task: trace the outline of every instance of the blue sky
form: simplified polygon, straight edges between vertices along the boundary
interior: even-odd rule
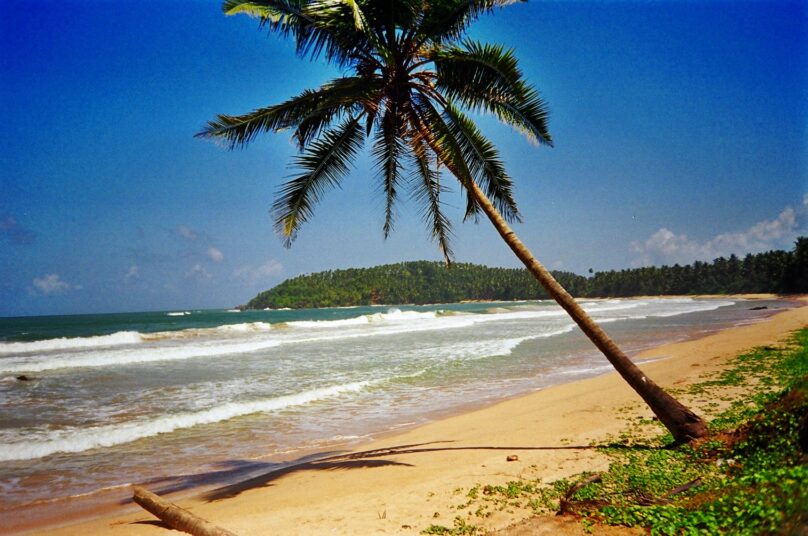
[[[0,316],[233,306],[293,275],[327,269],[440,257],[412,205],[402,198],[393,237],[382,240],[383,204],[375,186],[373,171],[362,157],[342,188],[330,193],[289,251],[274,234],[268,210],[295,150],[287,134],[266,135],[244,150],[230,151],[192,136],[216,113],[236,114],[277,102],[339,74],[333,67],[296,58],[292,44],[258,30],[253,18],[223,16],[216,1],[43,1],[36,4],[0,1],[0,148]],[[483,129],[498,144],[516,185],[516,195],[525,220],[515,230],[547,266],[578,272],[678,262],[792,246],[795,236],[808,233],[807,109],[808,34],[805,2],[714,1],[610,2],[532,2],[502,9],[472,25],[471,37],[515,47],[526,77],[536,85],[550,106],[555,149],[537,148],[487,117],[479,118]],[[457,261],[516,267],[517,262],[486,222],[462,224],[463,201],[457,189],[445,197],[454,224]]]

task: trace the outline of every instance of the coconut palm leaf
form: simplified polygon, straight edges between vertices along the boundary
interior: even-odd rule
[[[436,43],[455,40],[461,37],[468,26],[484,13],[493,11],[497,7],[503,7],[514,3],[527,1],[522,0],[439,0],[425,4],[423,17],[420,24],[415,31],[418,46],[427,42]]]
[[[464,157],[462,148],[439,112],[428,99],[413,99],[413,122],[419,125],[418,131],[424,138],[438,159],[455,177],[461,185],[466,193],[467,205],[464,220],[472,219],[476,220],[480,212],[480,207],[472,194],[474,178]]]
[[[459,110],[452,106],[447,106],[444,110],[444,116],[447,127],[456,141],[475,181],[482,186],[488,196],[507,221],[521,221],[517,206],[512,193],[512,182],[495,147],[477,128],[472,121]]]
[[[258,109],[246,114],[235,116],[221,114],[214,120],[209,121],[203,130],[196,137],[222,139],[231,149],[248,144],[259,134],[265,132],[276,132],[297,126],[295,136],[302,147],[336,116],[351,112],[358,112],[362,105],[372,105],[371,95],[380,88],[379,80],[362,77],[343,77],[332,81],[315,90],[305,90],[299,95],[280,104]]]
[[[315,59],[324,53],[327,60],[345,66],[366,42],[361,35],[353,31],[354,9],[345,1],[279,0],[227,0],[222,7],[227,15],[244,14],[259,18],[261,27],[285,37],[291,36],[295,39],[297,53],[301,56]]]
[[[382,86],[382,81],[377,77],[346,77],[334,80],[328,85],[321,88],[322,93],[320,102],[299,122],[293,136],[301,149],[302,149],[327,126],[346,113],[357,113],[361,111],[375,115],[376,97]]]
[[[434,62],[440,85],[453,94],[460,96],[465,95],[465,86],[472,84],[481,89],[518,97],[523,95],[524,84],[518,62],[512,49],[507,49],[500,45],[481,43],[465,39],[461,45],[434,47],[429,52],[429,58]]]
[[[394,204],[398,194],[397,189],[401,176],[403,146],[402,125],[394,103],[388,101],[388,107],[383,115],[380,127],[377,131],[372,152],[374,160],[382,180],[381,189],[385,197],[385,221],[383,227],[384,238],[388,237],[393,228],[394,212]]]
[[[408,138],[411,151],[410,157],[420,181],[412,181],[412,194],[414,199],[421,204],[421,213],[423,221],[427,224],[432,238],[438,245],[439,249],[443,255],[447,266],[451,266],[453,254],[450,244],[452,234],[450,221],[443,213],[440,195],[447,190],[440,183],[440,176],[437,170],[437,165],[431,161],[428,145],[421,136],[417,135]]]
[[[383,27],[376,21],[369,22],[365,14],[363,3],[358,0],[309,0],[305,9],[305,14],[312,18],[314,27],[327,38],[323,38],[321,44],[310,49],[316,57],[322,49],[326,51],[326,58],[342,65],[348,65],[360,58],[372,60],[374,56],[367,53],[371,50],[382,58],[389,59],[389,50],[384,44]]]
[[[547,126],[549,111],[536,90],[524,81],[513,51],[498,45],[479,44],[472,41],[465,41],[462,47],[435,48],[429,53],[436,66],[438,88],[467,108],[486,111],[495,115],[503,122],[516,128],[534,142],[552,146],[552,139]]]
[[[270,25],[270,30],[284,34],[291,33],[297,28],[302,28],[313,21],[304,13],[305,2],[298,0],[224,0],[222,7],[223,12],[228,15],[244,14],[259,18],[262,25]]]
[[[339,185],[342,178],[348,171],[350,163],[360,148],[363,140],[363,130],[360,124],[361,116],[347,118],[339,127],[325,132],[322,137],[312,143],[295,161],[296,166],[305,172],[282,185],[273,207],[276,229],[284,238],[285,244],[288,248],[295,238],[299,227],[311,217],[313,208],[327,190]]]

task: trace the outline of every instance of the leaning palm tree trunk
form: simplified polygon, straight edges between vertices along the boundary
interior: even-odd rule
[[[472,194],[503,239],[515,254],[549,294],[571,317],[585,334],[601,351],[618,372],[648,405],[677,441],[683,442],[705,436],[707,432],[706,424],[702,419],[662,389],[642,372],[620,349],[605,332],[555,279],[549,271],[538,261],[510,227],[488,198],[476,184],[470,184]]]

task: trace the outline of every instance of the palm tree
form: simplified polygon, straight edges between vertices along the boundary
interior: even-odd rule
[[[301,152],[294,162],[301,172],[282,186],[273,205],[275,226],[288,248],[324,193],[339,184],[366,139],[372,143],[371,152],[386,201],[384,237],[393,229],[393,206],[404,186],[421,206],[423,218],[449,265],[451,225],[442,210],[442,167],[458,181],[466,199],[465,218],[477,219],[481,213],[486,215],[507,244],[541,284],[566,311],[680,442],[706,435],[705,422],[650,380],[617,346],[561,286],[512,231],[508,223],[522,220],[512,193],[512,182],[495,147],[480,131],[465,112],[487,112],[515,128],[537,145],[553,145],[547,126],[548,110],[536,90],[524,80],[513,50],[464,38],[465,29],[482,14],[514,2],[509,0],[226,0],[222,8],[226,14],[245,14],[259,18],[261,27],[293,39],[300,57],[324,58],[347,74],[312,90],[307,90],[288,100],[238,116],[218,115],[196,136],[221,140],[232,149],[250,143],[261,133],[291,129]]]

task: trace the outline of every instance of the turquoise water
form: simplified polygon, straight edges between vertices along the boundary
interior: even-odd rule
[[[383,432],[424,422],[435,417],[556,384],[609,371],[609,366],[556,304],[540,301],[273,311],[180,310],[163,312],[0,319],[0,507],[21,520],[55,499],[96,495],[100,489],[123,492],[128,483],[149,481],[157,488],[171,489],[244,477],[268,460],[287,459],[331,448],[336,443],[357,443]],[[755,321],[787,302],[754,302],[771,309],[751,312],[748,301],[685,299],[588,300],[582,304],[628,352],[735,324]]]
[[[251,322],[270,321],[277,323],[300,320],[335,320],[352,318],[361,315],[387,311],[390,306],[369,306],[362,307],[328,308],[317,309],[257,311],[219,310],[179,310],[173,311],[75,315],[0,318],[0,342],[31,341],[59,338],[87,337],[134,331],[144,333],[151,333],[189,329],[213,328],[225,325],[234,325]],[[465,303],[448,305],[451,310],[473,312],[483,312],[492,304]],[[425,311],[434,310],[435,306],[397,306],[402,310]]]

